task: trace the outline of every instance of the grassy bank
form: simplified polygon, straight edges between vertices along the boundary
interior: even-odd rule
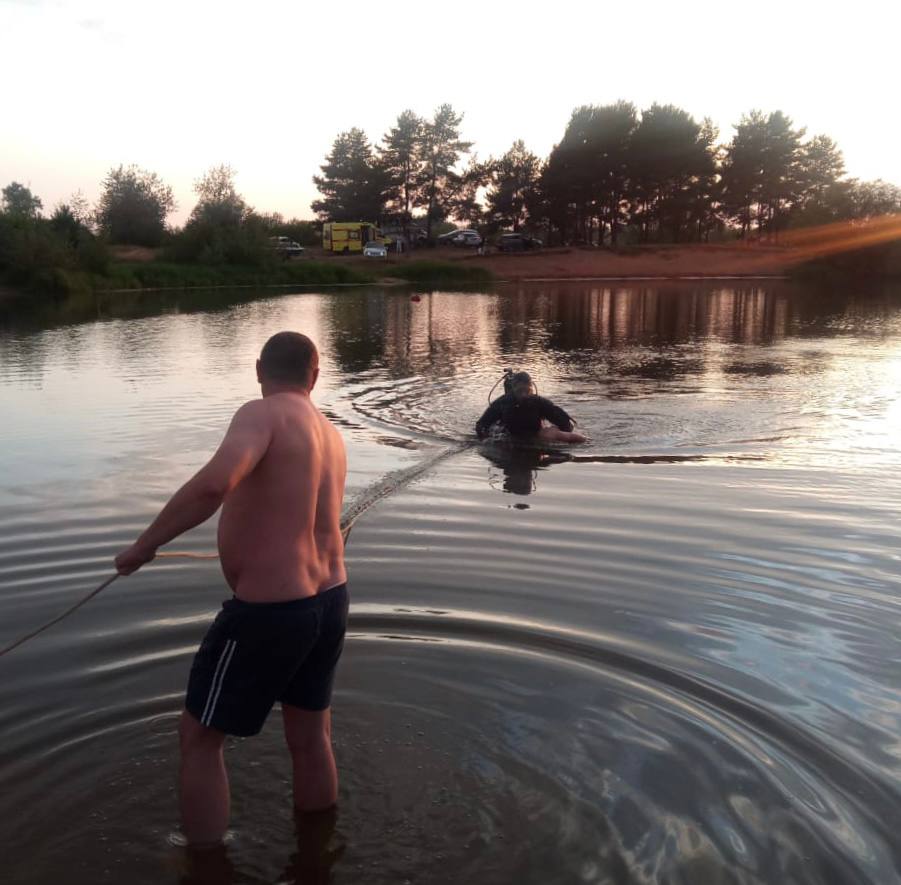
[[[229,287],[253,285],[322,285],[361,284],[374,282],[374,276],[349,267],[322,262],[284,263],[269,267],[187,264],[154,261],[139,263],[112,263],[104,275],[55,268],[51,274],[39,276],[28,288],[32,295],[68,296],[93,291],[194,288],[203,287]]]
[[[144,263],[124,263],[111,265],[108,275],[99,288],[116,289],[182,288],[257,285],[339,285],[372,283],[376,277],[364,270],[326,262],[287,262],[261,267],[233,265],[212,265],[153,262]]]
[[[259,267],[231,265],[210,265],[156,261],[111,263],[105,274],[58,268],[38,273],[25,285],[7,286],[3,291],[6,297],[47,298],[59,299],[87,293],[160,289],[219,288],[274,285],[321,286],[373,284],[384,278],[422,285],[483,284],[492,282],[493,274],[484,268],[461,266],[457,263],[414,260],[396,264],[304,260]]]
[[[393,265],[389,269],[390,276],[410,282],[423,285],[434,284],[485,284],[493,281],[495,275],[487,268],[454,262],[446,262],[431,260],[414,260]]]

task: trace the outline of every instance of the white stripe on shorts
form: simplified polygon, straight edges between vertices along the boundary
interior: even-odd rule
[[[236,640],[227,640],[219,659],[211,685],[208,697],[201,719],[201,723],[206,726],[210,725],[211,720],[225,676],[226,671],[234,652],[236,645]]]

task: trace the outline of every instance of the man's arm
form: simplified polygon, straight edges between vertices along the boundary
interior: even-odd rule
[[[156,518],[131,547],[119,554],[115,561],[117,570],[122,574],[130,574],[155,557],[157,549],[181,534],[205,521],[214,514],[227,494],[252,472],[267,451],[271,438],[267,407],[263,400],[255,400],[244,405],[237,411],[219,448],[207,464],[175,493]]]
[[[549,400],[539,396],[539,413],[541,417],[547,420],[563,431],[570,432],[573,430],[573,422],[569,415],[560,407],[556,405]]]
[[[502,407],[499,397],[491,403],[477,422],[475,427],[476,433],[479,439],[484,438],[493,424],[500,419]]]

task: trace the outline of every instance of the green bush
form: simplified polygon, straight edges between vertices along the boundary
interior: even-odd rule
[[[86,275],[105,274],[108,267],[109,255],[105,242],[96,237],[67,211],[57,211],[50,220],[20,214],[0,213],[0,275],[9,282],[25,289],[51,293],[64,293],[73,289],[84,289]]]
[[[193,262],[211,266],[230,265],[261,268],[274,264],[276,259],[268,239],[270,235],[262,220],[255,216],[249,215],[237,223],[220,223],[203,217],[191,218],[183,229],[172,234],[164,249],[164,258],[169,261],[186,263]]]
[[[211,265],[168,262],[126,263],[112,265],[106,278],[94,280],[100,289],[153,289],[273,285],[332,285],[368,283],[373,281],[371,276],[339,264],[306,261],[293,263],[281,263],[265,268],[248,265]]]

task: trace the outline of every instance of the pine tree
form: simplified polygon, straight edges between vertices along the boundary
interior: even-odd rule
[[[380,164],[387,179],[388,187],[386,194],[389,212],[399,218],[402,225],[405,237],[407,237],[417,185],[421,177],[420,149],[423,131],[423,120],[411,110],[406,110],[398,116],[395,126],[383,136],[379,154]]]
[[[487,173],[489,188],[486,196],[490,221],[495,226],[519,231],[528,219],[528,206],[534,202],[541,166],[539,157],[527,150],[523,141],[518,139],[501,158],[488,164]]]
[[[379,221],[383,214],[389,188],[387,175],[378,162],[366,135],[357,127],[338,135],[325,162],[321,167],[322,175],[312,177],[323,198],[312,203],[312,208],[322,220],[341,221]]]
[[[432,118],[423,123],[419,152],[421,167],[414,204],[426,210],[427,237],[431,238],[431,229],[434,222],[444,220],[449,214],[449,198],[459,186],[459,177],[453,171],[462,154],[468,153],[473,144],[459,137],[463,114],[457,114],[449,104],[443,104],[435,112]]]

